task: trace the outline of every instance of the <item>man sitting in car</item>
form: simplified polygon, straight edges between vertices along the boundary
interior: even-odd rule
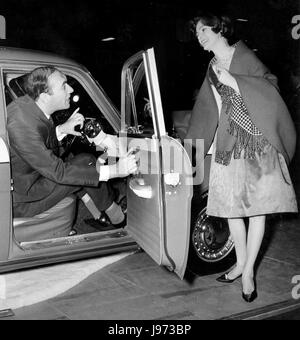
[[[76,136],[81,134],[74,128],[79,125],[82,129],[85,117],[76,110],[64,124],[55,127],[51,117],[54,112],[70,108],[70,96],[73,91],[72,87],[68,84],[66,76],[59,70],[51,66],[35,68],[26,78],[25,86],[27,94],[13,101],[8,107],[7,125],[11,149],[11,157],[12,175],[14,182],[13,201],[14,217],[32,217],[47,210],[69,195],[75,193],[87,203],[91,199],[98,209],[99,213],[92,222],[93,226],[101,230],[107,230],[113,227],[121,227],[125,225],[126,219],[120,206],[114,202],[114,196],[108,180],[117,177],[124,177],[137,171],[135,156],[129,152],[119,159],[116,164],[108,165],[102,165],[92,154],[79,154],[68,160],[60,159],[60,141],[68,134]],[[100,217],[103,210],[109,218],[110,225],[105,224]]]

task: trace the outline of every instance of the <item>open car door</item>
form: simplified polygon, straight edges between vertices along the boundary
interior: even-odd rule
[[[189,246],[190,230],[191,201],[193,192],[192,181],[192,167],[186,151],[178,141],[168,136],[166,132],[161,101],[155,58],[153,49],[138,53],[128,60],[125,64],[122,71],[122,124],[120,137],[124,137],[127,149],[137,146],[140,165],[138,173],[128,179],[127,202],[127,229],[129,233],[143,249],[159,264],[167,267],[178,275],[182,280],[186,269]]]

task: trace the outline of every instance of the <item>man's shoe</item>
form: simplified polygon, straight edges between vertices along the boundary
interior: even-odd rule
[[[118,224],[112,224],[109,220],[105,215],[101,215],[99,219],[85,219],[84,222],[90,226],[100,231],[106,231],[113,230],[125,227],[127,223],[127,219],[126,214],[123,221]]]
[[[85,219],[84,222],[88,225],[100,231],[106,231],[115,229],[113,225],[112,225],[107,217],[103,214],[102,214],[99,219]]]

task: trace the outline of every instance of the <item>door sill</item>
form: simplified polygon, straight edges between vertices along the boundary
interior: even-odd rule
[[[110,239],[119,239],[128,236],[128,233],[122,228],[103,232],[97,232],[88,234],[84,234],[72,236],[58,238],[42,240],[37,241],[25,242],[20,243],[21,248],[24,250],[35,250],[55,247],[60,246],[71,246],[71,245],[87,243],[101,241],[106,241]]]

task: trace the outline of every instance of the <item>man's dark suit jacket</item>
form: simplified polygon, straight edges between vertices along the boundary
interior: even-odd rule
[[[8,113],[7,122],[11,154],[11,159],[12,175],[14,182],[14,187],[13,196],[14,204],[35,202],[46,199],[53,191],[58,184],[85,187],[97,187],[99,183],[99,174],[94,166],[72,164],[68,162],[64,162],[59,156],[59,143],[56,136],[55,128],[51,119],[49,120],[32,99],[27,95],[17,99],[9,104],[7,111]]]

